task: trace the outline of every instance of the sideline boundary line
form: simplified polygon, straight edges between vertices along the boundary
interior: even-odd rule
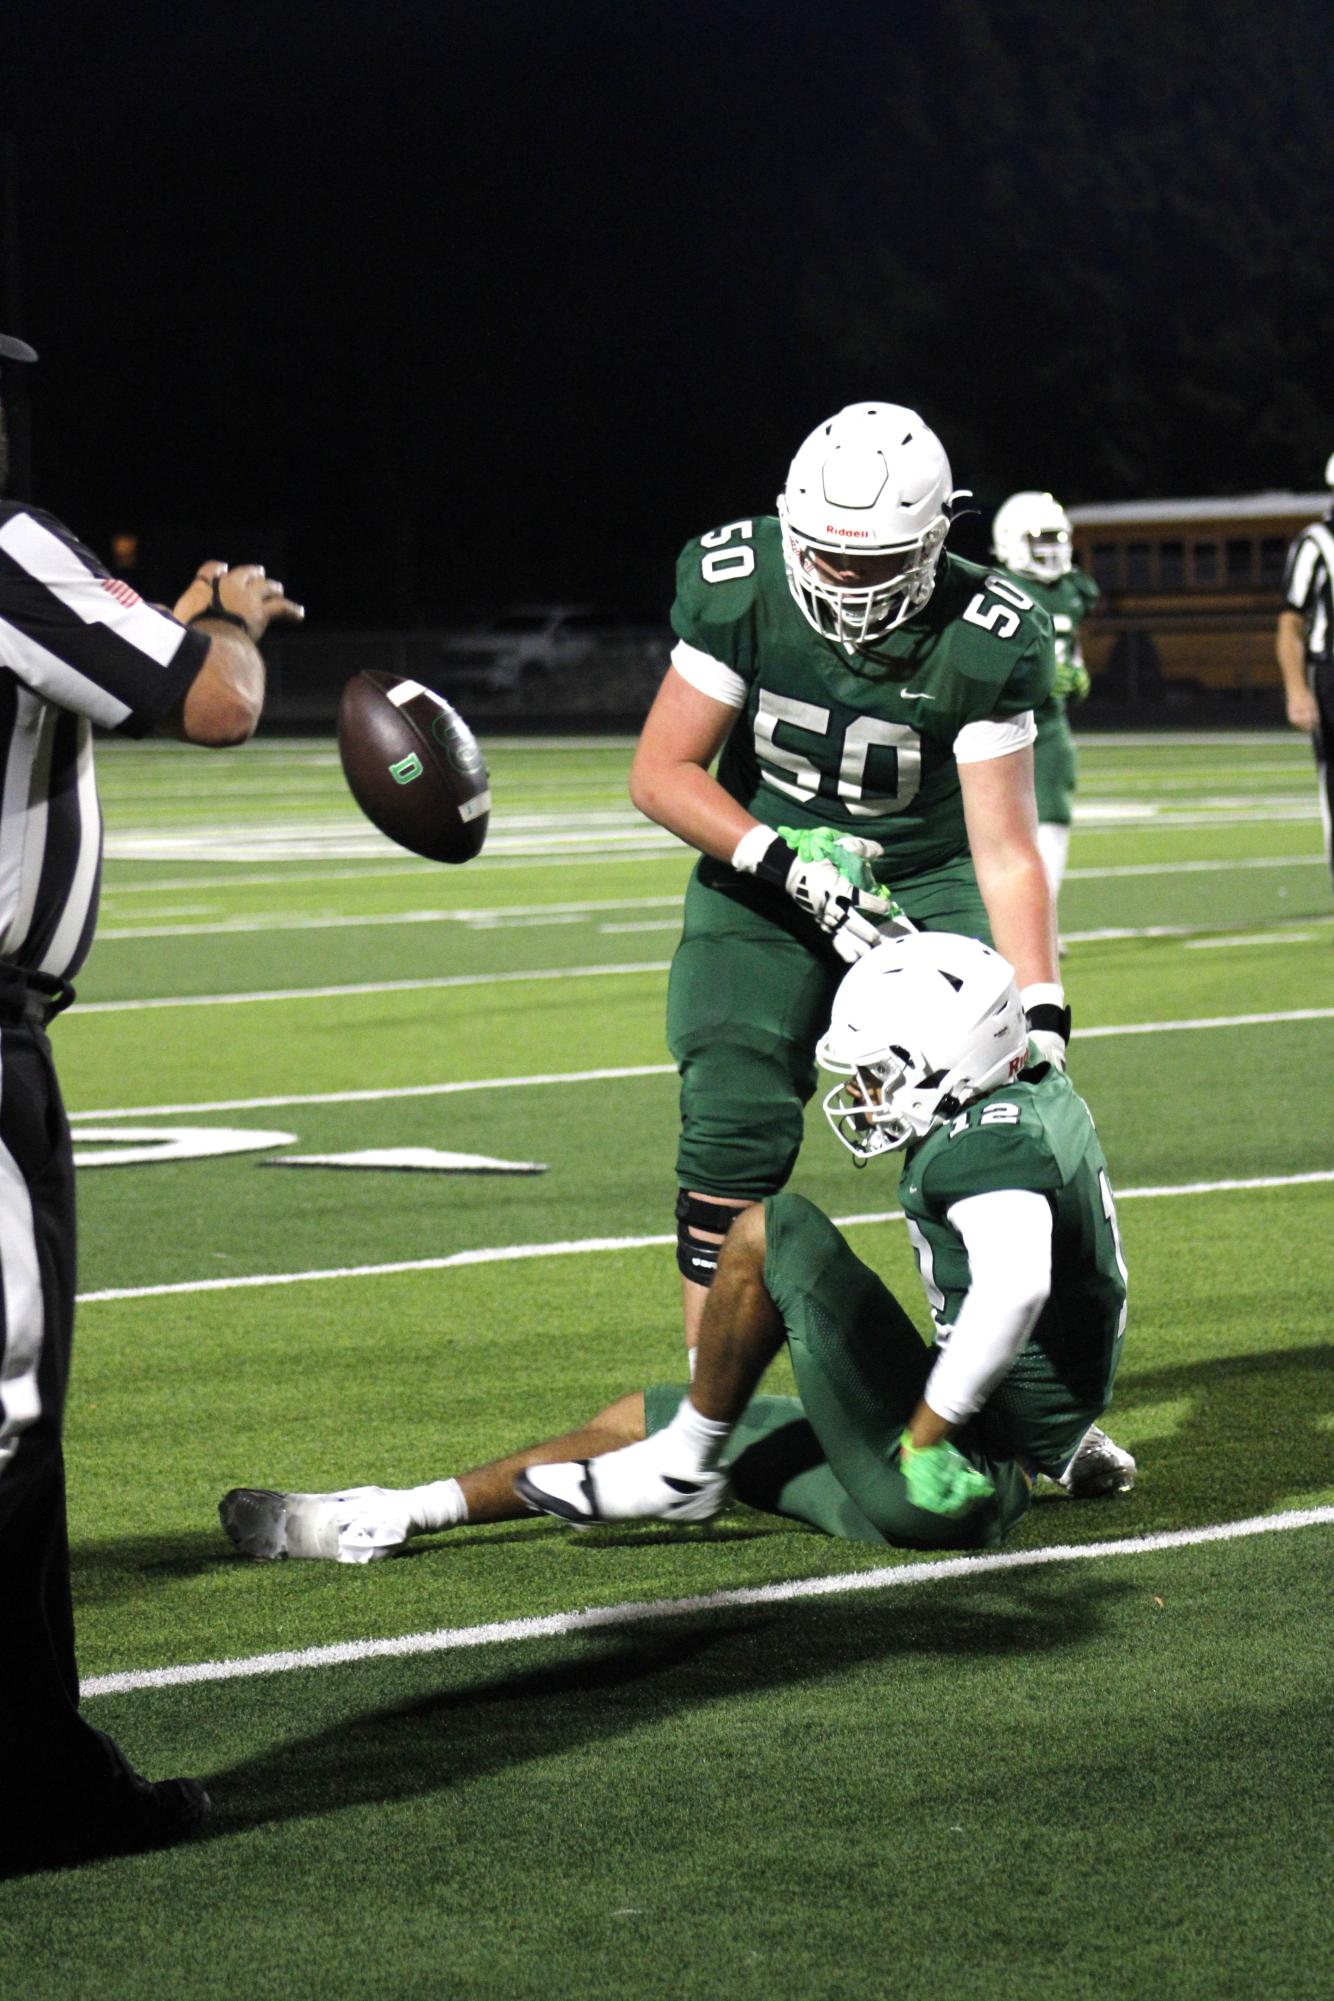
[[[679,925],[681,894],[666,895],[547,904],[538,914],[521,905],[441,907],[390,911],[296,914],[282,909],[221,917],[210,915],[191,922],[180,921],[99,927],[98,943],[210,937],[246,937],[304,931],[411,926],[435,923],[503,930],[524,922],[556,923],[651,908],[670,909]],[[1247,870],[1326,866],[1323,853],[1294,856],[1198,860],[1175,863],[1141,863],[1105,868],[1088,866],[1066,870],[1065,881],[1227,872],[1231,876]],[[1100,934],[1069,933],[1067,943]]]
[[[81,1003],[73,1019],[83,1014],[130,1012],[148,1008],[227,1005],[261,1001],[357,996],[386,992],[401,992],[617,975],[657,973],[669,970],[670,960],[481,975],[460,975],[345,986],[188,997]],[[1087,1026],[1077,1030],[1078,1040],[1269,1025],[1334,1017],[1334,1005],[1219,1016]],[[221,1109],[244,1105],[337,1101],[332,1099],[277,1097],[264,1099],[223,1101],[181,1109]],[[530,1080],[485,1079],[448,1088],[491,1088],[509,1081],[523,1084]],[[123,1114],[89,1110],[69,1116],[106,1118]],[[1099,940],[1119,939],[1127,934],[1114,930],[1096,934]],[[1328,918],[1294,919],[1294,924],[1329,923]],[[585,1081],[585,1072],[567,1073],[573,1081]],[[562,1082],[561,1073],[546,1081]]]
[[[80,1684],[83,1699],[155,1688],[185,1686],[382,1659],[447,1652],[652,1622],[745,1607],[777,1604],[849,1593],[863,1593],[960,1578],[1035,1569],[1061,1563],[1149,1554],[1334,1523],[1334,1506],[1323,1506],[1190,1529],[1076,1545],[1062,1544],[1035,1551],[957,1557],[916,1564],[906,1562],[865,1572],[829,1575],[719,1591],[685,1598],[638,1601],[456,1629],[446,1628],[391,1638],[349,1641],[302,1649],[89,1677]]]
[[[222,1277],[100,1290],[77,1295],[78,1306],[136,1299],[406,1274],[541,1258],[668,1247],[676,1242],[674,1235],[648,1235],[547,1241],[525,1244],[465,1249],[435,1257],[392,1261],[384,1264]],[[1282,1188],[1334,1182],[1334,1169],[1277,1175],[1116,1190],[1117,1201]],[[896,1210],[845,1215],[833,1219],[837,1228],[849,1228],[902,1220],[903,1211]]]
[[[422,877],[438,878],[439,864],[410,862],[405,856],[403,862],[318,869],[318,873],[294,878],[291,871],[275,871],[243,877],[233,874],[201,880],[198,876],[146,882],[117,882],[106,887],[103,901],[109,906],[121,897],[188,891],[201,894],[252,887],[321,885],[335,880],[364,882],[377,877],[394,881]],[[1315,852],[1270,857],[1208,858],[1184,861],[1068,868],[1065,879],[1099,879],[1164,874],[1229,872],[1325,864],[1323,854]],[[679,908],[680,892],[667,899]],[[692,851],[677,843],[683,857]],[[98,928],[99,944],[105,934]],[[501,906],[507,911],[515,906]]]
[[[113,1013],[133,1013],[147,1009],[206,1007],[417,992],[566,979],[662,973],[669,970],[670,962],[665,960],[415,978],[308,987],[246,991],[204,995],[168,996],[79,1003],[76,1018]]]

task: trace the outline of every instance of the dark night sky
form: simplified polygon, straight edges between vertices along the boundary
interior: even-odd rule
[[[958,479],[992,502],[1015,485],[1052,486],[1065,500],[1317,484],[1334,436],[1328,345],[1334,298],[1328,243],[1334,164],[1334,37],[1324,3],[1256,0],[1243,12],[1165,0],[957,0],[819,8],[786,0],[534,0],[125,4],[89,38],[87,9],[17,0],[1,30],[11,217],[4,314],[43,351],[32,389],[36,496],[92,539],[127,523],[235,558],[276,550],[317,615],[367,623],[540,594],[664,609],[677,545],[710,522],[769,507],[799,438],[842,402],[873,394],[915,404],[944,437]]]

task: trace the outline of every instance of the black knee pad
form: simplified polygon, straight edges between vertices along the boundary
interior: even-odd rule
[[[692,1234],[692,1230],[708,1231],[724,1237],[742,1209],[682,1189],[678,1194],[675,1210],[677,1225],[677,1264],[683,1277],[705,1287],[711,1285],[716,1272],[722,1245],[710,1243]]]

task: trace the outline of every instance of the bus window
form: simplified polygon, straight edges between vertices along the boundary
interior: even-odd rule
[[[1253,582],[1254,560],[1254,547],[1249,539],[1229,539],[1226,544],[1226,579],[1228,587],[1241,587]]]
[[[1218,546],[1216,542],[1195,542],[1193,551],[1194,582],[1198,585],[1212,585],[1217,583],[1219,575]]]
[[[1178,590],[1182,588],[1185,578],[1185,560],[1184,543],[1179,540],[1169,540],[1159,544],[1158,559],[1159,587],[1164,590]]]
[[[1260,582],[1264,585],[1279,585],[1282,580],[1288,544],[1281,538],[1265,537],[1260,544]]]
[[[1151,579],[1150,570],[1150,544],[1146,542],[1131,542],[1126,545],[1125,554],[1126,558],[1125,581],[1127,589],[1149,589]]]
[[[1117,590],[1120,582],[1119,565],[1119,545],[1115,543],[1094,544],[1092,551],[1092,567],[1094,579],[1103,591]]]

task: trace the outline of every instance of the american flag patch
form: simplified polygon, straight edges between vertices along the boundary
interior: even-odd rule
[[[120,603],[128,607],[134,607],[142,602],[140,596],[132,587],[120,580],[104,575],[97,580],[101,588]]]

